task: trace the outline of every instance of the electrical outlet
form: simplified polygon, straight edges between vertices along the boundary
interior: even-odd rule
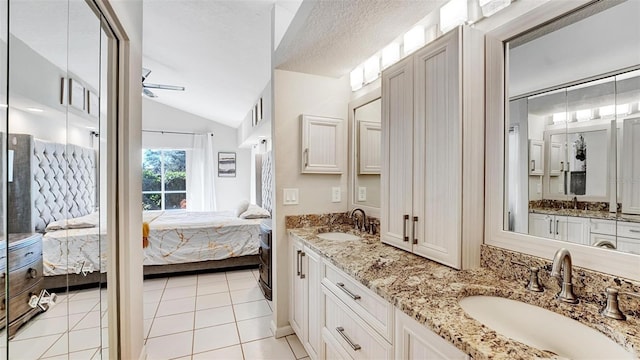
[[[332,187],[331,197],[332,199],[331,201],[335,203],[340,202],[341,200],[341,191],[340,187]]]
[[[299,204],[298,197],[299,192],[297,188],[288,188],[283,189],[283,205],[295,205]]]
[[[358,201],[366,201],[366,187],[358,187]]]

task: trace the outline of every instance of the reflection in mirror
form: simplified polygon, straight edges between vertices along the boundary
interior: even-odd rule
[[[13,152],[7,152],[7,135],[8,95],[7,91],[8,67],[8,26],[3,26],[0,30],[0,160],[0,259],[0,276],[3,280],[0,290],[0,303],[4,305],[0,310],[0,323],[4,329],[6,327],[7,313],[6,309],[8,268],[7,263],[8,248],[7,243],[7,210],[6,198],[7,180],[12,180],[12,174],[9,174],[12,168]],[[0,359],[5,359],[7,356],[7,332],[3,330],[0,333]],[[4,24],[8,24],[8,1],[0,1],[0,23]]]
[[[620,23],[636,22],[631,14],[640,13],[640,2],[600,2],[514,39],[506,44],[509,63],[509,95],[507,132],[505,136],[505,230],[551,239],[640,254],[640,154],[640,69],[640,54],[635,47],[623,44],[640,44],[640,31],[609,25],[613,22]]]
[[[103,21],[91,2],[79,1],[38,2],[10,0],[10,37],[8,53],[9,65],[8,152],[13,158],[7,189],[8,265],[7,308],[4,332],[10,340],[6,352],[9,358],[30,359],[53,357],[108,358],[103,330],[106,326],[106,255],[107,251],[106,196],[107,42],[107,36],[102,26]]]
[[[363,205],[376,208],[380,208],[380,183],[381,151],[381,98],[359,107],[355,109],[354,120],[356,151],[354,155],[354,161],[357,167],[354,193],[355,197],[354,202],[358,207]]]

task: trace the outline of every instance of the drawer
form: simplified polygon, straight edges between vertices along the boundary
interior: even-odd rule
[[[12,297],[20,293],[29,288],[33,287],[36,283],[42,279],[43,267],[42,261],[38,260],[16,270],[10,271],[9,276],[10,281],[9,288],[9,295]]]
[[[40,280],[35,286],[13,297],[9,301],[9,310],[8,315],[10,323],[24,315],[32,310],[28,303],[32,295],[38,295],[42,289],[42,283]]]
[[[350,358],[357,359],[393,359],[393,349],[390,343],[371,327],[354,312],[352,311],[328,289],[322,286],[325,300],[325,325],[322,331],[325,337],[331,338],[337,342],[342,350],[348,354]]]
[[[616,235],[616,221],[595,219],[590,219],[590,232],[593,233],[608,235]]]
[[[42,244],[38,237],[38,241],[35,241],[26,246],[21,246],[17,248],[9,248],[9,265],[8,267],[10,271],[23,267],[28,264],[30,264],[42,258]]]
[[[591,233],[590,236],[590,240],[589,245],[593,246],[598,242],[608,242],[612,244],[613,246],[617,246],[616,244],[617,240],[615,235],[607,235]]]
[[[640,239],[629,238],[625,237],[618,237],[617,240],[617,249],[620,251],[626,252],[628,253],[640,255]]]
[[[388,341],[393,343],[393,323],[394,309],[391,304],[343,272],[332,265],[325,263],[325,276],[322,281],[323,285],[332,292],[367,323]]]
[[[330,333],[327,328],[322,328],[322,345],[324,353],[324,359],[329,360],[351,360],[351,358],[342,348],[335,338]]]
[[[636,239],[640,240],[640,224],[636,223],[626,222],[617,222],[617,228],[618,230],[617,235],[620,237],[624,237],[629,238]]]

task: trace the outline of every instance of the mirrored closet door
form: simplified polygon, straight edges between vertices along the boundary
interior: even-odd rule
[[[3,120],[0,125],[3,166],[0,177],[3,221],[0,227],[3,249],[0,258],[4,284],[2,302],[1,358],[18,359],[71,358],[108,359],[107,307],[106,277],[109,232],[107,224],[108,102],[110,32],[93,1],[73,0],[40,1],[22,0],[0,1],[0,23],[9,25],[2,27],[1,87]]]

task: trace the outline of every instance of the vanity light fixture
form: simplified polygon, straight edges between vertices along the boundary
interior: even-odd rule
[[[483,16],[488,17],[507,7],[511,4],[511,0],[479,0],[479,4],[482,10]]]
[[[420,25],[417,25],[410,30],[404,34],[403,39],[404,46],[403,53],[405,56],[418,49],[424,44],[425,40],[425,36],[424,27]]]
[[[600,117],[602,117],[611,116],[615,114],[615,105],[607,105],[609,106],[604,106],[599,108],[599,113]]]
[[[364,63],[364,83],[368,83],[372,82],[378,78],[380,74],[380,61],[379,56],[375,55],[370,58]]]
[[[459,25],[464,24],[468,19],[468,7],[467,0],[451,0],[440,8],[440,28],[443,34]]]
[[[361,88],[362,88],[364,80],[363,68],[360,65],[350,72],[350,82],[352,91],[355,91]]]
[[[566,117],[566,112],[559,112],[553,114],[553,123],[556,124],[562,123],[566,122],[567,116]]]
[[[31,107],[27,107],[26,110],[32,112],[36,113],[40,113],[44,111],[43,109],[39,108]]]
[[[382,68],[384,69],[388,67],[396,62],[400,59],[400,44],[395,42],[385,47],[382,51],[381,61],[382,63]]]

